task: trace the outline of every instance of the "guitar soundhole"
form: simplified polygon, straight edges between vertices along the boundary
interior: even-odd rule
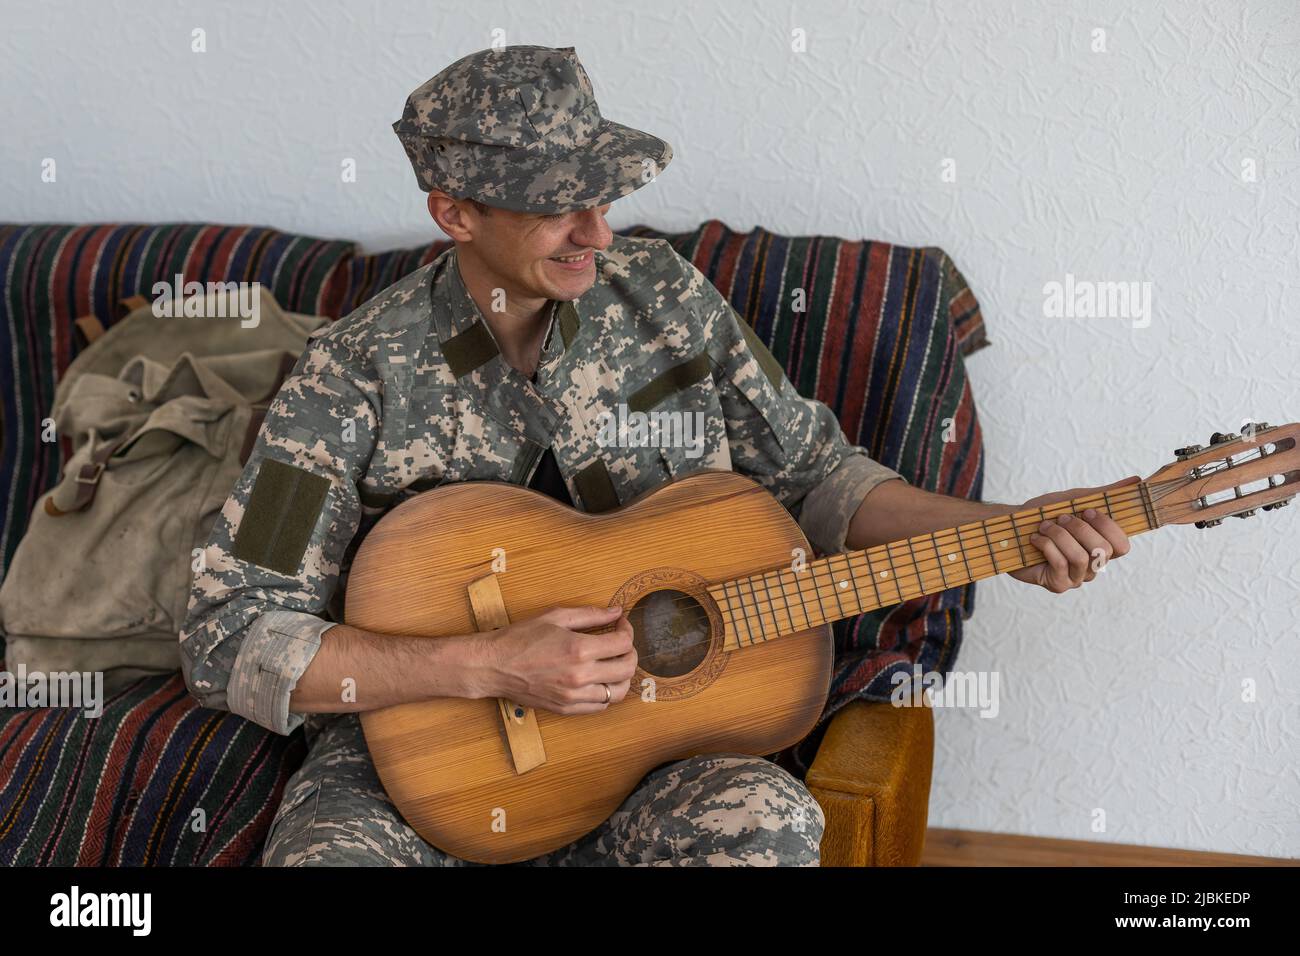
[[[688,673],[700,665],[710,649],[711,630],[707,613],[695,598],[678,590],[655,590],[639,598],[627,614],[634,631],[634,643],[638,656],[638,666],[648,674],[660,677],[675,677]]]

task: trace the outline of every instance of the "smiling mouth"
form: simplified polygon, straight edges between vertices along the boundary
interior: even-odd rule
[[[591,252],[588,251],[583,253],[575,255],[550,257],[551,260],[561,262],[573,264],[583,262],[591,256]]]

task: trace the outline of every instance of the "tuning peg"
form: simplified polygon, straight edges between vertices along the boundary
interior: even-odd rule
[[[1224,433],[1216,432],[1211,435],[1209,441],[1210,445],[1213,445],[1238,439],[1240,437],[1235,433]]]
[[[1185,460],[1191,456],[1204,450],[1204,447],[1198,444],[1194,444],[1180,448],[1175,449],[1174,453],[1179,460]]]
[[[1263,505],[1261,509],[1268,511],[1281,508],[1289,504],[1292,499],[1288,498],[1269,504]]]
[[[1212,528],[1221,524],[1224,519],[1220,518],[1218,519],[1214,519],[1195,522],[1195,527],[1204,529],[1205,528]]]
[[[1256,515],[1256,509],[1251,509],[1246,511],[1234,514],[1234,517],[1245,518]]]

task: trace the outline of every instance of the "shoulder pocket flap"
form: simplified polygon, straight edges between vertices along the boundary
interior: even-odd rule
[[[708,374],[710,364],[706,352],[702,351],[690,359],[667,369],[631,395],[627,403],[629,411],[636,412],[647,411],[669,396],[685,389],[699,381]]]

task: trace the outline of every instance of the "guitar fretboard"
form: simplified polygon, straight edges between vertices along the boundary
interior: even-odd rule
[[[1130,537],[1158,527],[1145,482],[1132,486],[986,519],[858,551],[846,552],[711,585],[709,591],[721,610],[727,627],[725,648],[733,650],[1000,574],[1043,563],[1043,554],[1028,541],[1044,520],[1092,508],[1109,514]]]

